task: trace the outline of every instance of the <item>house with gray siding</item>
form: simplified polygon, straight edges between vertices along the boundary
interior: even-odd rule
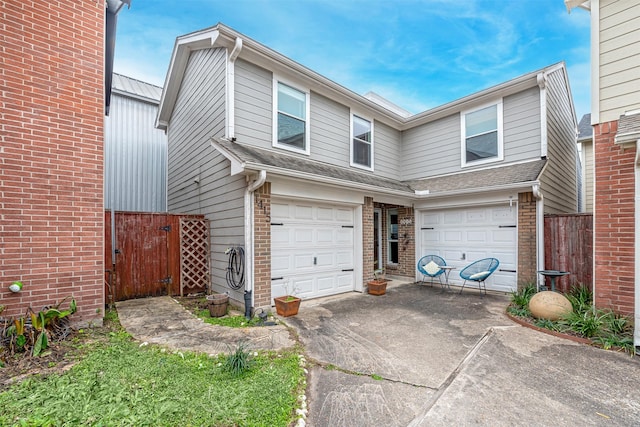
[[[511,293],[521,284],[538,282],[537,270],[544,269],[543,214],[577,211],[576,150],[576,120],[565,63],[554,64],[413,116],[373,95],[362,96],[222,24],[176,38],[155,125],[168,133],[168,210],[205,215],[211,222],[213,288],[255,308],[272,306],[274,297],[294,291],[304,299],[363,290],[376,269],[384,269],[388,275],[412,281],[420,279],[415,263],[425,254],[439,254],[455,268],[450,278],[454,285],[463,283],[457,272],[474,260],[491,256],[500,259],[500,268],[487,282],[487,289]],[[226,286],[229,248],[243,248],[245,285],[235,292]]]

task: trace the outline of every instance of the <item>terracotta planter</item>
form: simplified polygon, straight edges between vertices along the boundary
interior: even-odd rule
[[[291,296],[282,296],[274,298],[276,309],[277,314],[283,317],[295,316],[298,312],[301,300],[300,298]]]
[[[384,295],[386,292],[387,282],[383,280],[375,280],[367,282],[368,293],[372,295]]]

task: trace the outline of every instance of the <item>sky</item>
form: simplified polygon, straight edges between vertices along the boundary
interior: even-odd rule
[[[132,0],[131,9],[123,8],[118,16],[114,70],[118,73],[163,87],[176,37],[215,25],[220,22],[351,90],[362,95],[372,91],[413,113],[419,113],[561,61],[566,63],[578,122],[590,110],[589,13],[578,8],[568,13],[562,0],[189,0]]]

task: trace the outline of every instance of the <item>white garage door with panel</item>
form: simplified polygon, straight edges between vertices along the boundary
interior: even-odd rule
[[[486,282],[487,289],[498,291],[511,292],[517,289],[517,204],[510,205],[502,205],[431,211],[421,211],[418,215],[419,219],[420,251],[418,257],[429,254],[436,254],[444,258],[447,264],[455,267],[450,276],[450,283],[461,285],[463,281],[458,274],[462,268],[476,260],[489,257],[497,258],[500,262],[499,268]]]
[[[336,294],[354,290],[355,277],[354,268],[354,226],[355,212],[352,207],[311,202],[274,199],[271,204],[271,258],[272,298],[290,293],[293,288],[297,296],[304,298],[311,298]]]

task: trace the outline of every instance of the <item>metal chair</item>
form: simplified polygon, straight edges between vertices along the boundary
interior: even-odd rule
[[[445,270],[441,269],[440,266],[445,266],[446,264],[445,260],[441,257],[437,255],[427,255],[422,257],[417,264],[417,269],[422,275],[422,279],[421,283],[424,283],[426,277],[430,277],[431,281],[431,286],[433,286],[434,278],[438,278],[441,285],[443,285],[441,276]]]
[[[499,267],[499,260],[495,258],[486,258],[475,261],[464,268],[460,271],[460,277],[464,279],[464,283],[459,293],[462,293],[467,281],[477,282],[481,297],[483,296],[483,288],[486,296],[486,287],[485,280]]]

